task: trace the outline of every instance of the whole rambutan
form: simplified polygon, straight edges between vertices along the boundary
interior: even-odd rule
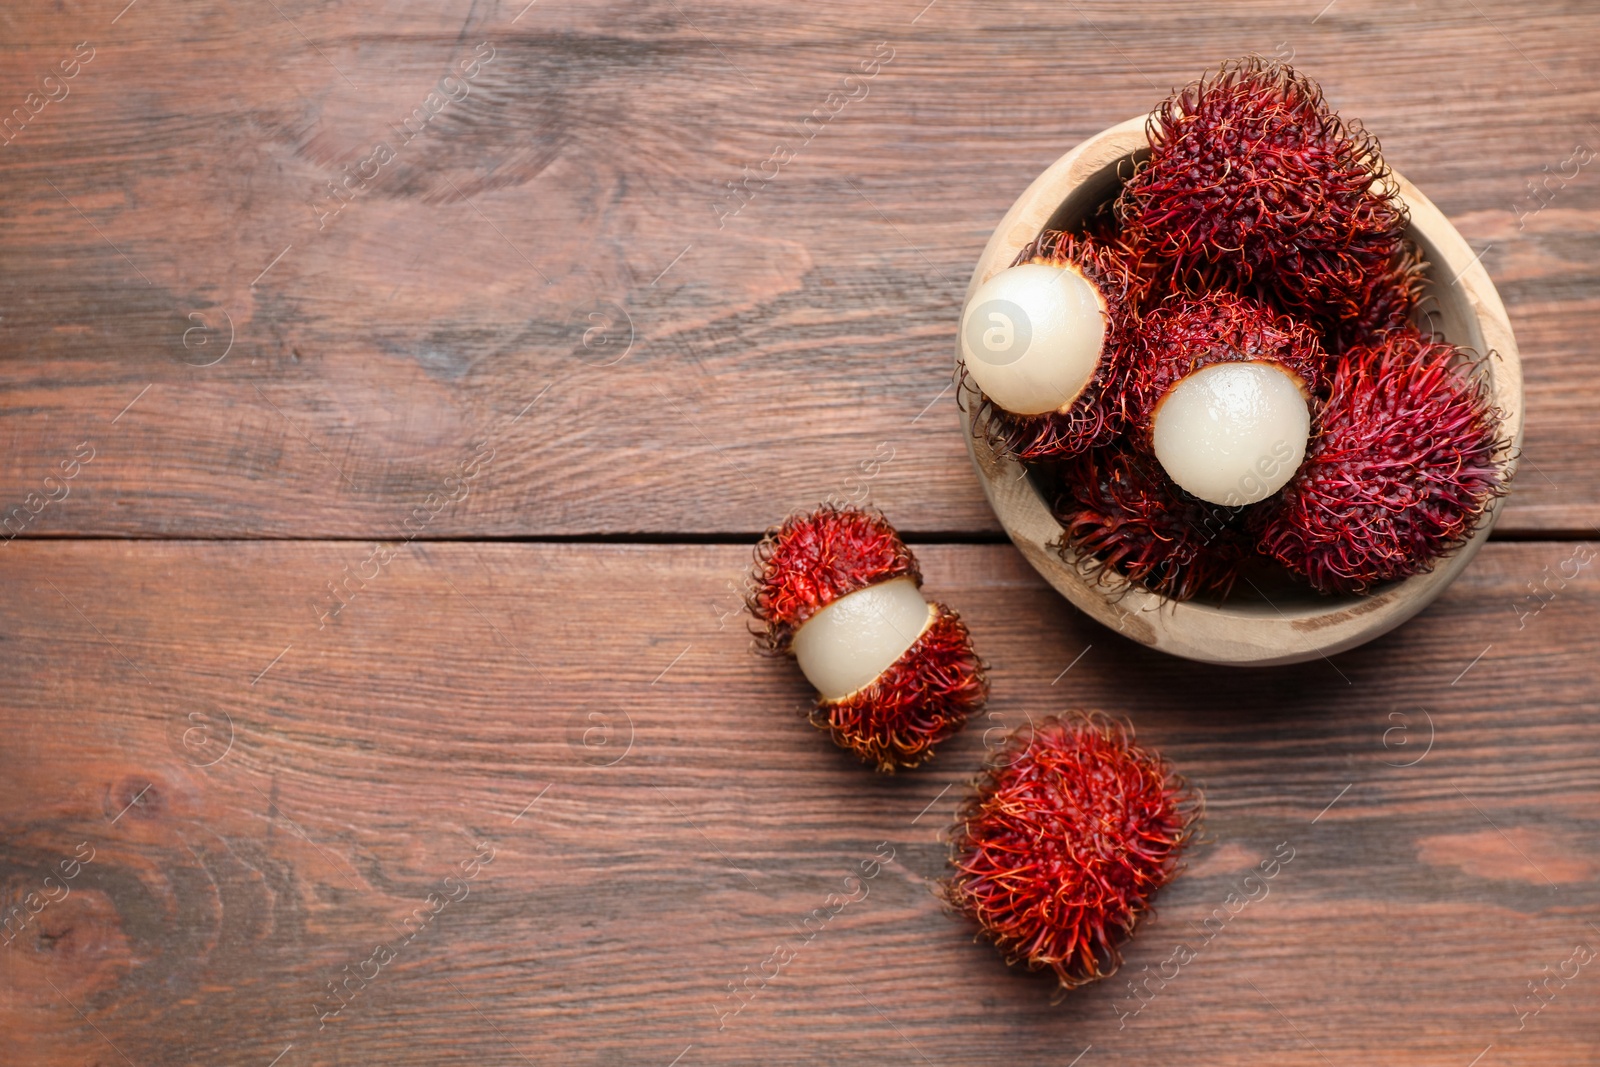
[[[1148,281],[1130,272],[1111,237],[1047,231],[1024,248],[1012,265],[1048,268],[1089,282],[1104,318],[1103,333],[1091,378],[1069,396],[1071,384],[1055,392],[1047,385],[1040,401],[1019,405],[1012,397],[1025,394],[1009,377],[1002,380],[1006,402],[1015,407],[1044,407],[1042,411],[1025,413],[1007,409],[984,392],[985,371],[999,375],[982,354],[969,353],[960,370],[962,382],[977,394],[978,404],[973,421],[974,432],[987,437],[996,448],[1025,461],[1070,456],[1113,439],[1121,430],[1121,410],[1116,398],[1127,370],[1122,340]],[[974,308],[990,304],[1001,308],[1000,315],[1014,314],[998,302],[1006,299],[1006,293],[986,287],[973,297]],[[1048,337],[1030,337],[1029,343],[1046,344]],[[974,327],[964,332],[978,334]],[[989,325],[980,317],[979,326]]]
[[[1500,429],[1500,415],[1463,352],[1454,345],[1406,326],[1343,354],[1306,460],[1273,506],[1258,518],[1258,548],[1325,593],[1365,593],[1375,585],[1428,571],[1440,557],[1464,543],[1505,489],[1504,460],[1510,448]]]
[[[1358,124],[1341,119],[1326,102],[1319,87],[1287,65],[1252,55],[1227,64],[1173,94],[1153,111],[1147,124],[1151,155],[1124,186],[1116,208],[1127,229],[1141,233],[1193,292],[1222,287],[1271,293],[1285,310],[1318,323],[1335,324],[1357,318],[1365,308],[1372,276],[1384,273],[1400,257],[1407,214],[1375,139]]]
[[[1127,336],[1126,346],[1131,368],[1122,394],[1130,437],[1137,447],[1153,451],[1172,480],[1197,497],[1232,508],[1253,503],[1279,490],[1301,462],[1311,424],[1311,399],[1325,388],[1329,362],[1315,331],[1248,298],[1221,291],[1200,296],[1170,298],[1144,315]]]
[[[1159,595],[1181,602],[1204,592],[1226,597],[1252,547],[1241,530],[1238,513],[1197,499],[1171,483],[1154,459],[1118,443],[1095,449],[1036,474],[1053,501],[1052,513],[1063,529],[1062,557],[1072,559],[1081,572],[1104,585],[1113,572]]]
[[[970,713],[981,707],[988,693],[985,670],[958,615],[944,604],[929,604],[920,593],[921,577],[915,558],[888,522],[877,512],[825,506],[809,514],[796,515],[770,530],[756,548],[756,571],[747,603],[769,652],[794,654],[804,674],[820,692],[811,721],[830,731],[835,742],[885,772],[920,764],[932,756],[936,745],[961,729]]]
[[[952,907],[974,920],[1010,963],[1051,969],[1066,989],[1113,974],[1120,963],[1119,946],[1128,938],[1156,892],[1171,879],[1197,816],[1198,801],[1162,757],[1135,744],[1132,728],[1099,715],[1048,717],[1016,732],[989,763],[960,812],[952,834],[954,874],[944,889]]]

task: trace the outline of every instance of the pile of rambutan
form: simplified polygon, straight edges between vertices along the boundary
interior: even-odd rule
[[[1063,527],[1062,556],[1108,586],[1137,585],[1173,600],[1225,596],[1242,576],[1281,568],[1320,593],[1360,593],[1425,571],[1468,540],[1505,490],[1511,448],[1479,358],[1420,327],[1426,264],[1406,234],[1408,213],[1374,136],[1335,113],[1315,84],[1286,65],[1255,56],[1224,64],[1161,102],[1146,121],[1150,156],[1132,165],[1119,193],[1072,232],[1046,231],[975,291],[962,315],[960,377],[974,432],[1025,465]]]

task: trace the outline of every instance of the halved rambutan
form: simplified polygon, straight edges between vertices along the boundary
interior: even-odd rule
[[[983,391],[970,357],[962,361],[959,372],[962,390],[977,395],[973,432],[988,438],[994,447],[1025,461],[1071,455],[1113,439],[1121,429],[1120,408],[1115,400],[1127,367],[1122,355],[1122,337],[1148,285],[1148,278],[1130,272],[1122,250],[1104,224],[1092,235],[1048,230],[1019,253],[1010,269],[1027,266],[1055,268],[1083,279],[1093,291],[1103,323],[1103,337],[1091,377],[1078,389],[1051,393],[1047,410],[1036,410],[1045,404],[1033,403],[1029,412],[1010,410]],[[975,305],[1012,304],[1006,293],[997,290],[994,300],[985,302],[988,285],[973,297]],[[1034,336],[1032,342],[1036,347],[1050,342],[1049,338]],[[1008,352],[1002,365],[1015,363],[1017,358]],[[1004,272],[990,282],[1004,282]],[[1038,387],[1048,393],[1051,386]]]
[[[1178,857],[1196,821],[1198,800],[1161,756],[1136,744],[1131,727],[1099,715],[1072,714],[1064,718],[1046,718],[1016,732],[991,760],[961,810],[952,834],[954,874],[944,888],[950,905],[973,920],[1011,963],[1052,970],[1063,987],[1072,988],[1110,975],[1120,963],[1120,950],[1157,891],[1176,874]]]
[[[1257,518],[1258,549],[1303,577],[1320,592],[1365,593],[1378,584],[1425,572],[1440,558],[1465,542],[1505,489],[1504,461],[1509,449],[1486,386],[1458,347],[1408,326],[1387,333],[1374,343],[1351,348],[1341,359],[1306,460],[1272,507]]]
[[[1401,256],[1407,213],[1374,138],[1357,123],[1342,120],[1325,101],[1319,86],[1284,64],[1252,55],[1227,64],[1173,94],[1153,111],[1147,125],[1152,154],[1124,186],[1116,206],[1120,219],[1168,260],[1171,271],[1193,291],[1222,287],[1271,293],[1287,311],[1318,323],[1337,324],[1362,315],[1371,277],[1382,273]]]
[[[832,734],[834,741],[884,772],[918,765],[932,756],[935,745],[960,729],[988,694],[984,666],[973,650],[967,628],[947,605],[928,603],[920,591],[921,573],[909,549],[881,514],[857,509],[824,507],[808,515],[795,515],[770,531],[756,548],[756,572],[747,603],[769,651],[794,655],[803,672],[819,692],[811,721]]]
[[[1235,512],[1188,495],[1167,478],[1156,460],[1119,442],[1083,454],[1035,475],[1052,500],[1052,513],[1064,529],[1060,552],[1086,576],[1106,585],[1111,572],[1162,596],[1182,602],[1205,592],[1226,596],[1252,549]]]

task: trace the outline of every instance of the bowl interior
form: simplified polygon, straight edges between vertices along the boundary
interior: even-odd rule
[[[1180,604],[1166,601],[1110,573],[1094,576],[1092,563],[1061,547],[1062,533],[1028,470],[971,433],[973,405],[969,394],[961,406],[970,451],[991,502],[1010,536],[1037,570],[1078,607],[1134,639],[1180,656],[1218,663],[1262,665],[1310,660],[1370,640],[1413,615],[1444,590],[1486,539],[1499,512],[1499,502],[1468,543],[1424,574],[1382,586],[1365,596],[1323,596],[1268,562],[1248,573],[1226,600],[1200,598]],[[1400,175],[1394,177],[1412,216],[1407,235],[1420,246],[1429,265],[1421,323],[1460,347],[1495,356],[1479,365],[1515,439],[1506,461],[1513,464],[1522,422],[1520,368],[1508,321],[1493,286],[1466,243],[1437,209]],[[1141,118],[1103,132],[1062,157],[1025,192],[998,227],[976,269],[968,293],[1014,260],[1023,246],[1045,229],[1076,229],[1086,216],[1114,197],[1135,163],[1149,154]]]

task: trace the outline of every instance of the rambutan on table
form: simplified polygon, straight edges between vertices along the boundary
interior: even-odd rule
[[[0,1024],[6,1064],[582,1064],[1600,1064],[1600,580],[1597,575],[1600,287],[1600,11],[1576,4],[1075,4],[371,3],[24,0],[0,19]],[[1294,58],[1479,248],[1512,316],[1527,375],[1527,452],[1497,536],[1441,601],[1390,637],[1330,660],[1252,673],[1199,666],[1145,650],[1074,612],[1004,542],[966,458],[949,382],[956,314],[971,265],[1005,206],[1056,155],[1223,59],[1252,50]],[[1127,951],[1122,974],[1054,1003],[1046,980],[1010,970],[938,902],[945,833],[967,782],[1006,728],[1077,706],[1120,713],[1206,792],[1206,833]],[[809,692],[793,665],[753,656],[738,600],[751,544],[768,522],[824,498],[879,505],[916,545],[931,595],[960,609],[994,670],[992,707],[924,769],[890,778],[861,769],[802,720]],[[1265,883],[1245,876],[1288,855]]]

